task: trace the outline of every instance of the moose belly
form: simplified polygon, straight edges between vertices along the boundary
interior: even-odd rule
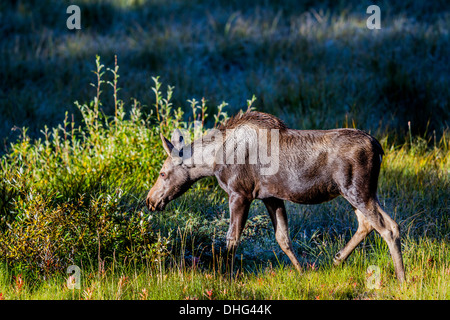
[[[286,200],[301,204],[317,204],[329,201],[337,197],[340,194],[326,192],[316,189],[311,189],[299,194],[294,194],[289,196],[284,200]]]
[[[283,181],[277,181],[277,183],[264,184],[260,185],[258,196],[261,199],[270,197],[274,197],[300,204],[317,204],[335,199],[340,194],[337,186],[333,182],[313,181],[297,181],[293,182],[288,179]]]

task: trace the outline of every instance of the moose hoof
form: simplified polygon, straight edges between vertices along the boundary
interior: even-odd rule
[[[341,255],[339,251],[335,256],[333,260],[333,265],[336,266],[340,265],[343,261],[341,257]]]

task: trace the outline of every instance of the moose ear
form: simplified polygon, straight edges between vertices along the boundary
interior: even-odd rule
[[[175,129],[173,132],[171,139],[171,142],[176,149],[178,150],[182,150],[185,145],[184,138],[180,130],[179,129]]]
[[[164,148],[167,154],[171,157],[172,155],[172,151],[174,148],[174,146],[167,138],[166,139],[162,133],[160,134],[163,145]]]

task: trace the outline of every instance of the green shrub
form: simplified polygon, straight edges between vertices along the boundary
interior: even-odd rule
[[[0,186],[0,256],[15,268],[47,273],[63,269],[71,264],[89,264],[104,263],[105,259],[134,260],[149,262],[156,260],[167,251],[168,239],[156,231],[149,214],[145,212],[143,201],[166,156],[162,148],[154,148],[160,144],[160,131],[169,136],[175,127],[191,129],[190,125],[183,120],[183,111],[172,107],[171,98],[173,87],[168,86],[165,97],[161,92],[161,84],[158,78],[153,78],[156,103],[150,111],[134,98],[128,113],[125,112],[125,103],[118,98],[118,70],[117,59],[114,69],[106,69],[107,74],[113,76],[111,81],[105,80],[105,69],[97,55],[95,72],[96,78],[96,95],[90,103],[75,103],[83,116],[83,126],[76,126],[73,119],[70,123],[67,111],[63,124],[51,129],[45,127],[42,132],[44,138],[33,141],[28,137],[26,128],[22,129],[20,138],[1,159],[2,168]],[[111,118],[102,113],[101,95],[105,85],[112,89],[115,115]],[[203,124],[207,115],[206,99],[199,106],[196,100],[190,101],[194,115],[199,114],[198,120]],[[215,116],[216,123],[227,117],[222,104],[219,108],[219,114]]]
[[[2,234],[0,238],[0,254],[16,269],[22,271],[39,271],[46,275],[59,270],[64,270],[70,264],[94,266],[94,262],[100,262],[112,257],[122,261],[126,255],[130,260],[137,259],[148,261],[155,259],[165,252],[164,248],[165,242],[156,236],[152,225],[148,220],[146,215],[123,212],[119,209],[115,199],[101,197],[97,199],[86,199],[82,197],[76,202],[53,205],[50,197],[45,197],[38,193],[30,193],[24,201],[18,201],[17,205],[18,211],[16,219]]]

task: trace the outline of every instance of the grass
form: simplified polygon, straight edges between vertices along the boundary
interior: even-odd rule
[[[401,5],[381,1],[382,31],[370,31],[365,28],[365,3],[319,1],[312,5],[291,1],[258,3],[220,0],[209,6],[202,1],[81,1],[82,31],[76,32],[65,30],[65,1],[3,2],[0,6],[0,25],[6,32],[0,43],[0,103],[2,107],[0,131],[4,144],[0,164],[0,299],[450,299],[450,229],[449,218],[450,162],[448,120],[448,13],[441,2],[425,3],[410,1]],[[176,126],[191,130],[196,119],[204,131],[246,105],[280,116],[290,127],[302,129],[358,126],[378,137],[385,150],[379,184],[379,197],[386,211],[400,224],[407,281],[402,287],[397,283],[386,243],[376,234],[371,234],[341,267],[332,267],[332,257],[355,233],[358,224],[349,204],[342,199],[314,206],[287,204],[291,239],[303,266],[303,274],[295,272],[276,242],[269,218],[260,200],[253,203],[233,273],[226,271],[222,258],[229,219],[227,197],[213,178],[202,180],[160,214],[146,211],[144,198],[156,178],[165,155],[158,136],[162,131],[167,137]],[[81,267],[81,289],[68,289],[66,269],[72,264]],[[370,266],[379,267],[380,288],[369,288],[376,274],[367,271]]]
[[[0,290],[4,299],[105,299],[109,300],[124,299],[142,300],[151,299],[221,300],[225,299],[240,300],[262,299],[281,300],[313,299],[318,300],[345,299],[449,299],[450,295],[449,283],[450,279],[449,247],[443,243],[428,241],[418,243],[408,242],[405,246],[405,259],[408,270],[408,279],[405,285],[399,285],[392,275],[392,270],[388,270],[379,263],[381,259],[384,264],[389,258],[380,253],[378,257],[367,259],[365,253],[360,249],[355,252],[350,262],[341,267],[333,268],[328,265],[319,267],[310,264],[301,275],[290,266],[269,264],[243,268],[232,275],[219,272],[215,270],[193,266],[189,267],[164,269],[139,267],[123,264],[114,265],[100,274],[95,270],[83,269],[81,275],[81,289],[68,289],[67,284],[68,275],[57,275],[45,281],[27,283],[20,275],[13,276],[7,272],[3,272],[0,281]],[[380,286],[372,288],[367,284],[371,275],[366,269],[371,264],[381,265]]]

